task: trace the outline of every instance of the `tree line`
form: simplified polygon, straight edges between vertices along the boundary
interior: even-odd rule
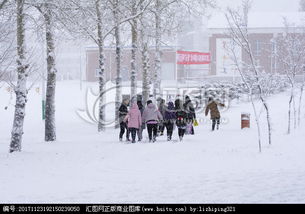
[[[95,43],[98,48],[99,94],[99,103],[98,132],[104,131],[105,110],[104,106],[105,100],[105,64],[104,47],[111,41],[115,42],[116,62],[116,113],[122,98],[121,86],[122,82],[121,74],[122,46],[122,37],[130,37],[131,52],[130,95],[133,100],[137,93],[137,74],[141,71],[143,78],[143,101],[146,102],[152,86],[154,98],[159,97],[161,92],[161,65],[163,36],[169,32],[173,35],[180,30],[182,20],[191,15],[202,15],[207,8],[216,6],[214,0],[195,0],[191,1],[181,0],[126,0],[122,1],[116,0],[0,0],[0,6],[0,81],[7,72],[8,68],[13,68],[17,80],[10,83],[14,90],[16,99],[13,126],[11,134],[10,152],[21,151],[23,131],[23,125],[29,87],[27,86],[28,78],[31,73],[38,72],[34,67],[35,63],[31,56],[31,52],[27,47],[28,42],[26,38],[31,30],[42,36],[46,57],[46,87],[45,120],[45,141],[51,142],[56,140],[55,96],[56,92],[56,77],[57,73],[55,52],[56,48],[56,40],[58,35],[83,40],[90,40]],[[149,74],[149,57],[148,53],[149,47],[154,47],[155,55],[153,74]],[[141,53],[141,69],[137,69],[136,60],[137,53]],[[154,76],[150,85],[149,76]],[[118,119],[117,112],[115,116]]]

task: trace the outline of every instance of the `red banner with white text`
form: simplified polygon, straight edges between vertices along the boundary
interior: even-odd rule
[[[189,65],[194,64],[209,64],[210,62],[210,53],[193,52],[187,51],[177,51],[177,64]]]

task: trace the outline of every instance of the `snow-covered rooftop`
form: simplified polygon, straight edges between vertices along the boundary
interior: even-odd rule
[[[305,26],[305,12],[251,12],[253,13],[249,13],[248,22],[249,29],[250,28],[283,28],[284,26],[284,19],[286,19],[289,24],[296,26]],[[225,16],[224,13],[220,13],[213,15],[208,22],[208,27],[209,29],[222,28],[227,28],[227,21]]]

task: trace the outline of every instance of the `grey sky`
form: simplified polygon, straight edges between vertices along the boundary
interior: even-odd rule
[[[252,11],[257,11],[266,12],[270,11],[279,12],[297,12],[299,8],[299,0],[252,0]],[[232,6],[232,4],[239,5],[242,0],[217,0],[219,6],[223,7],[230,6],[228,5]]]

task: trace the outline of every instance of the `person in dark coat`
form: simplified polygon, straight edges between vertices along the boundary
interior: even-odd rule
[[[182,102],[180,98],[180,95],[177,95],[177,97],[174,103],[176,111],[177,109],[176,108],[177,106],[182,107]]]
[[[141,141],[143,138],[143,129],[145,128],[145,124],[143,123],[142,123],[137,132],[138,137],[138,141]],[[137,103],[139,109],[141,113],[141,117],[142,116],[144,111],[144,107],[141,100],[138,100]]]
[[[167,132],[167,140],[171,142],[173,130],[175,121],[176,121],[176,113],[174,105],[174,103],[170,101],[168,104],[164,114],[164,124],[166,128]]]
[[[175,102],[176,120],[176,125],[178,129],[178,132],[179,140],[182,141],[185,133],[186,127],[187,114],[182,104],[182,107],[181,104],[182,103],[178,98]]]
[[[127,121],[124,121],[124,120],[128,113],[128,107],[129,101],[128,99],[124,99],[119,109],[119,120],[120,128],[119,139],[121,142],[126,129],[126,140],[129,141],[130,141],[129,136],[129,132],[127,124]]]
[[[215,129],[216,123],[217,125],[217,130],[219,129],[220,119],[220,113],[218,109],[218,106],[224,107],[226,105],[214,101],[212,97],[210,97],[208,101],[208,104],[205,111],[205,112],[206,117],[210,111],[210,117],[212,121],[212,131],[216,130]]]
[[[185,99],[184,108],[187,114],[187,124],[191,126],[191,132],[190,134],[194,135],[194,131],[193,124],[194,120],[196,120],[196,118],[195,109],[189,96],[186,96]]]

